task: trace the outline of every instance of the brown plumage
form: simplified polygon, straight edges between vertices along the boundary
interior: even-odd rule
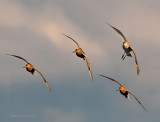
[[[138,61],[137,61],[137,57],[134,51],[128,42],[125,36],[124,36],[123,33],[119,30],[118,29],[107,23],[110,27],[112,27],[116,32],[119,33],[123,38],[125,41],[124,41],[122,46],[125,52],[124,52],[124,54],[123,54],[121,59],[124,60],[126,56],[132,57],[131,53],[130,52],[133,51],[133,53],[135,57],[136,69],[137,69],[137,75],[139,75],[140,70],[139,70]],[[126,54],[126,55],[125,55]]]
[[[103,75],[99,75],[105,78],[109,78],[108,79],[113,81],[120,85],[119,89],[120,93],[126,97],[127,98],[129,98],[129,94],[131,94],[138,102],[145,111],[147,111],[147,110],[141,103],[133,93],[129,91],[117,81],[113,79]]]
[[[73,51],[74,54],[75,52],[77,56],[84,59],[84,61],[85,59],[88,67],[88,68],[91,79],[92,81],[93,79],[92,70],[91,69],[89,61],[86,54],[84,52],[78,43],[72,38],[64,34],[63,35],[67,37],[76,43],[78,47],[78,48],[74,50],[76,51]]]
[[[40,75],[41,75],[43,79],[50,91],[51,93],[52,91],[49,84],[48,83],[40,71],[37,69],[25,59],[19,56],[7,54],[7,55],[15,57],[21,59],[27,63],[25,67],[22,68],[26,68],[27,71],[33,74],[35,73],[36,70]]]

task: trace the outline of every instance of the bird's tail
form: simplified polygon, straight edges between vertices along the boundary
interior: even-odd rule
[[[127,53],[127,56],[131,57],[133,56],[129,53]]]
[[[131,101],[130,96],[129,98],[129,94],[128,97],[127,97],[129,101]]]

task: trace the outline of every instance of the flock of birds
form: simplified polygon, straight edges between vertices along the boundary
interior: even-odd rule
[[[137,58],[137,57],[134,51],[130,45],[126,38],[121,31],[111,25],[107,23],[110,27],[114,29],[117,33],[121,35],[125,41],[124,41],[122,46],[124,50],[124,54],[122,55],[121,59],[124,60],[126,56],[132,57],[131,52],[132,51],[134,55],[135,59],[136,67],[137,71],[137,75],[139,75],[140,70],[139,69]],[[77,56],[85,60],[87,64],[90,76],[92,81],[93,81],[93,77],[91,67],[88,59],[87,56],[82,49],[79,44],[79,43],[69,36],[64,34],[63,35],[75,42],[78,47],[79,48],[75,49],[76,50],[72,52],[75,53],[76,53]],[[97,74],[100,76],[108,79],[120,85],[120,86],[118,90],[119,92],[127,98],[129,99],[129,94],[131,94],[138,102],[145,111],[147,111],[147,110],[141,103],[137,98],[132,92],[128,90],[117,81],[109,77],[103,75]],[[37,69],[25,59],[19,56],[15,55],[7,54],[7,55],[15,57],[20,59],[26,62],[27,63],[25,67],[22,68],[26,68],[27,71],[34,75],[35,71],[36,71],[41,75],[43,79],[50,91],[52,94],[52,92],[51,88],[49,84],[44,77],[41,72]]]

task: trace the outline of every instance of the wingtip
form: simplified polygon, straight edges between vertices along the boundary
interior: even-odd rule
[[[101,75],[99,74],[95,74],[99,76]]]
[[[107,23],[106,21],[105,24],[109,25],[108,21]]]
[[[62,34],[63,36],[67,36],[63,33]]]
[[[93,77],[91,77],[91,81],[93,82]]]
[[[148,111],[145,107],[144,110],[148,112]]]
[[[148,111],[142,104],[142,109],[143,107],[144,111],[148,112]]]
[[[103,76],[105,75],[97,74],[96,75],[104,77]]]
[[[52,95],[52,90],[50,88],[49,90]]]
[[[112,27],[114,27],[112,25],[106,22],[106,24]]]
[[[62,33],[62,35],[68,37],[66,34]]]
[[[140,71],[138,65],[136,65],[137,71],[137,75],[139,75]]]
[[[52,94],[52,91],[48,83],[46,81],[46,84]]]
[[[51,86],[48,87],[51,93],[52,93],[52,91],[50,87]]]
[[[107,76],[100,74],[96,74],[99,76],[106,78],[109,78]]]
[[[93,77],[92,72],[89,71],[91,79],[92,83],[93,81]]]
[[[5,54],[10,56],[12,55],[10,54]]]

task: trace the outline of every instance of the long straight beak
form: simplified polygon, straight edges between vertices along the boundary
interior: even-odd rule
[[[26,66],[25,66],[21,68],[26,68]]]
[[[71,52],[73,53],[77,52],[75,51]]]
[[[119,91],[119,89],[115,90],[118,91]]]

